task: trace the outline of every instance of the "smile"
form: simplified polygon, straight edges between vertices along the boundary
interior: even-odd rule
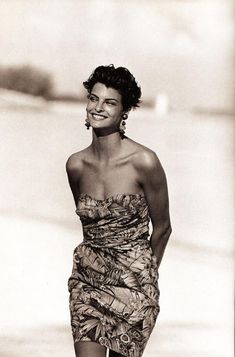
[[[97,120],[100,120],[108,118],[107,117],[103,115],[99,114],[92,114],[92,117]]]

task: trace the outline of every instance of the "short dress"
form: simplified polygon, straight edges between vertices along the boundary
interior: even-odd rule
[[[156,321],[160,309],[159,304],[158,269],[157,260],[151,248],[149,238],[149,223],[150,219],[146,198],[140,194],[118,194],[103,200],[96,199],[87,194],[83,193],[79,197],[76,212],[80,218],[82,224],[84,241],[75,248],[73,255],[73,265],[72,274],[69,278],[68,283],[72,332],[74,343],[81,341],[92,341],[104,346],[124,356],[133,357],[141,357]]]

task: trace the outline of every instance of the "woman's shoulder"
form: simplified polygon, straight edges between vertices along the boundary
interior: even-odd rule
[[[131,160],[132,164],[139,173],[141,174],[141,173],[145,175],[150,175],[158,173],[160,175],[164,175],[164,170],[161,163],[159,158],[156,152],[149,148],[144,145],[141,144],[130,139],[130,145],[132,146],[133,152],[131,156]]]
[[[69,156],[66,162],[66,170],[68,173],[75,172],[79,172],[82,170],[84,161],[88,150],[88,148],[86,148],[82,150],[74,153]]]
[[[139,167],[146,168],[150,168],[160,163],[159,157],[158,156],[155,151],[154,151],[146,146],[135,141],[131,139],[129,139],[129,144],[132,148],[132,162]]]

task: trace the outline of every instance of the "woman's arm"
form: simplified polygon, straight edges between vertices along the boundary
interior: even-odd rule
[[[140,183],[144,191],[148,204],[149,212],[153,227],[153,231],[150,240],[152,249],[157,259],[158,266],[160,265],[168,240],[172,231],[171,226],[169,212],[169,205],[167,183],[166,176],[162,166],[157,156],[152,150],[142,152],[138,161],[139,163]]]
[[[80,173],[82,169],[82,161],[79,159],[77,154],[72,154],[68,159],[66,163],[66,169],[69,183],[73,196],[75,204],[76,208],[77,206],[77,201],[79,193],[79,179]]]

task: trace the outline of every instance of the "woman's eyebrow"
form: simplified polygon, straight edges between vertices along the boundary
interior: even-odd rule
[[[105,100],[113,100],[117,102],[119,102],[117,99],[113,98],[105,98]],[[95,93],[91,92],[91,95],[93,95],[97,98],[99,98]]]
[[[119,102],[117,99],[113,98],[106,98],[106,100],[113,100],[117,102]]]

